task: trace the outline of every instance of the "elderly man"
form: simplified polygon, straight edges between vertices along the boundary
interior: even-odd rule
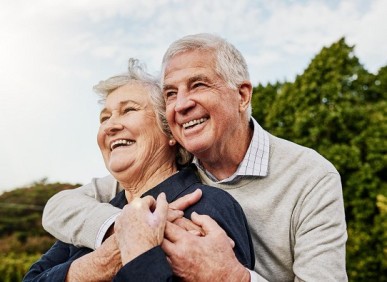
[[[235,47],[220,37],[208,34],[198,34],[184,37],[172,43],[164,56],[162,67],[162,82],[168,123],[176,140],[195,156],[194,160],[201,178],[204,183],[227,191],[240,203],[246,215],[254,243],[256,261],[255,272],[250,272],[233,257],[219,251],[209,237],[198,237],[172,224],[167,224],[163,249],[170,259],[174,272],[180,276],[199,281],[346,281],[345,258],[345,244],[347,237],[340,176],[332,164],[314,151],[274,136],[262,129],[251,115],[251,102],[252,88],[245,60]],[[98,180],[88,186],[72,192],[62,192],[49,201],[44,214],[44,227],[60,239],[78,244],[91,244],[102,241],[103,235],[113,220],[117,210],[112,211],[81,194],[93,195],[90,188],[112,189],[113,182],[109,178]],[[85,223],[91,234],[88,238],[80,238],[75,229],[80,226],[79,222]],[[92,222],[96,215],[86,215],[83,211],[94,205],[100,222]],[[78,212],[77,220],[71,219],[64,227],[59,225]],[[65,229],[69,224],[73,226],[69,234]],[[65,202],[66,212],[59,206]]]

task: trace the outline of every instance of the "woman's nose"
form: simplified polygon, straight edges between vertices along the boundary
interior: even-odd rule
[[[106,122],[104,126],[104,130],[107,135],[110,135],[114,134],[123,129],[123,125],[121,124],[117,118],[110,117],[108,121]]]

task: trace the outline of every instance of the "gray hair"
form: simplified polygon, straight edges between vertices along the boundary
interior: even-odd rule
[[[163,58],[162,64],[161,81],[164,82],[164,77],[166,65],[175,56],[184,52],[197,50],[210,52],[214,52],[215,62],[215,71],[228,85],[231,89],[236,89],[246,80],[250,81],[247,63],[238,49],[224,39],[216,35],[205,33],[200,33],[202,34],[189,35],[177,40],[170,45]],[[249,120],[250,119],[251,113],[251,103],[246,113]]]
[[[171,138],[172,134],[166,119],[166,111],[159,78],[153,76],[146,72],[146,66],[136,59],[130,58],[128,62],[128,71],[122,74],[113,76],[103,81],[101,81],[92,88],[101,98],[99,103],[105,103],[107,96],[117,89],[129,83],[136,82],[141,84],[148,89],[148,93],[156,116],[156,120],[159,127],[165,135]],[[191,154],[178,144],[176,159],[177,164],[184,166],[190,162],[192,158]]]

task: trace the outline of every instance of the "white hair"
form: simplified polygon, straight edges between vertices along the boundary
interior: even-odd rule
[[[156,115],[156,120],[159,127],[165,135],[171,138],[172,134],[166,119],[165,100],[164,102],[159,78],[153,76],[146,72],[146,68],[144,64],[141,64],[138,59],[130,58],[128,62],[128,71],[122,74],[113,76],[103,81],[101,81],[92,88],[101,98],[100,103],[105,103],[107,96],[118,88],[130,83],[139,83],[148,89],[147,93],[149,94],[150,100]],[[192,155],[178,144],[176,160],[179,165],[186,165],[191,161]]]
[[[250,80],[247,63],[238,49],[224,39],[216,35],[205,33],[200,33],[202,34],[189,35],[177,40],[171,44],[164,55],[162,63],[161,80],[163,85],[166,65],[173,57],[184,52],[198,50],[213,53],[215,58],[215,71],[228,85],[231,89],[236,89],[241,85],[243,81]],[[247,118],[250,119],[251,113],[251,102],[247,111]]]

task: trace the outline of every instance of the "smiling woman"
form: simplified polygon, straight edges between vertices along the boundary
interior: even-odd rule
[[[132,82],[120,87],[109,94],[106,99],[105,103],[105,107],[102,111],[100,117],[101,124],[98,133],[98,144],[102,153],[106,166],[115,178],[120,180],[120,183],[124,183],[129,187],[149,187],[148,180],[146,177],[141,177],[142,172],[146,171],[153,174],[159,169],[159,164],[164,162],[170,164],[174,164],[175,154],[174,150],[166,150],[169,137],[160,130],[157,124],[155,113],[151,105],[149,96],[146,89],[140,83]],[[133,179],[132,175],[139,175],[138,179]],[[147,170],[144,170],[143,164],[147,164]],[[131,197],[137,196],[136,190]],[[173,168],[167,168],[168,174]],[[132,185],[134,180],[137,185]],[[133,93],[129,96],[128,97],[128,93]],[[137,183],[140,179],[141,183]]]

